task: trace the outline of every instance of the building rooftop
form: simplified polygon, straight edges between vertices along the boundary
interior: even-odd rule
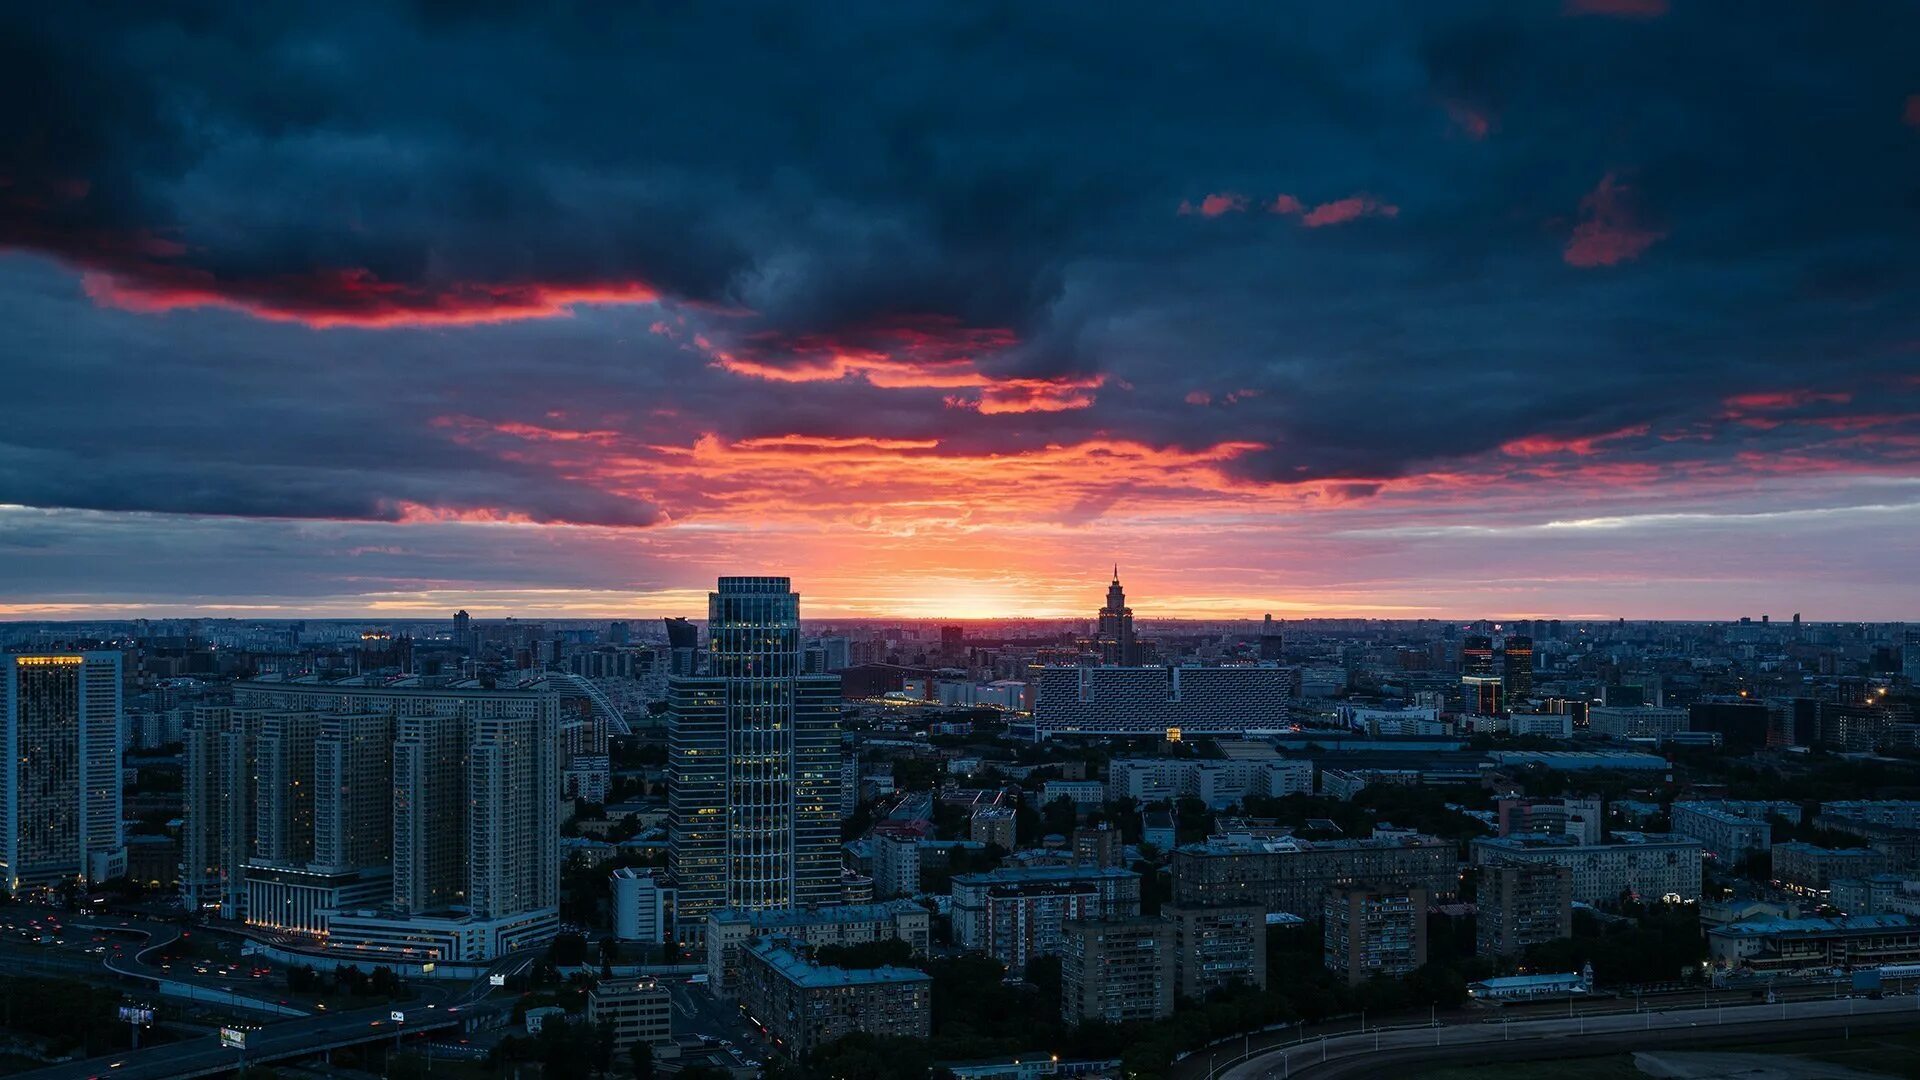
[[[795,952],[776,938],[762,938],[748,946],[749,950],[791,983],[808,988],[833,988],[890,984],[931,983],[933,978],[925,972],[915,969],[886,966],[870,969],[851,969],[815,964]]]
[[[890,920],[904,913],[925,913],[926,909],[909,900],[897,899],[869,904],[751,910],[736,908],[721,908],[710,913],[709,921],[722,924],[744,924],[762,928],[789,927],[870,922]]]
[[[1726,937],[1743,937],[1788,935],[1807,936],[1869,932],[1879,930],[1920,929],[1920,925],[1906,914],[1882,914],[1821,918],[1815,917],[1794,919],[1766,918],[1745,921],[1710,929],[1708,934]]]
[[[1099,878],[1138,878],[1139,874],[1133,871],[1116,867],[1096,867],[1085,865],[1065,866],[1004,867],[981,873],[958,875],[952,880],[957,883],[984,885],[1094,879]]]
[[[1308,840],[1290,836],[1269,838],[1240,834],[1236,835],[1215,835],[1201,842],[1182,845],[1175,850],[1183,853],[1207,856],[1220,856],[1313,850],[1384,849],[1450,844],[1435,837],[1418,834],[1412,834],[1356,839],[1322,840]]]

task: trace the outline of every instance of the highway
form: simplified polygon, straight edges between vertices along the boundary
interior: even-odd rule
[[[482,977],[451,1001],[438,1004],[404,1003],[282,1021],[248,1032],[245,1060],[249,1064],[302,1057],[340,1047],[459,1026],[468,1019],[505,1006],[484,1001],[492,989],[488,979]],[[39,1080],[90,1080],[99,1076],[115,1080],[158,1080],[209,1075],[236,1069],[241,1063],[241,1052],[221,1047],[217,1036],[209,1035],[142,1050],[103,1056],[42,1068],[18,1075]],[[504,973],[527,964],[526,957],[508,957],[497,963],[490,973]],[[389,1018],[392,1010],[404,1011],[404,1022],[398,1024]]]
[[[1849,998],[1606,1014],[1372,1030],[1311,1040],[1254,1052],[1250,1058],[1222,1064],[1210,1074],[1216,1080],[1290,1080],[1295,1076],[1320,1080],[1351,1076],[1372,1076],[1414,1065],[1437,1065],[1452,1061],[1515,1060],[1574,1057],[1721,1040],[1751,1043],[1809,1038],[1857,1030],[1920,1027],[1920,997],[1875,999]]]

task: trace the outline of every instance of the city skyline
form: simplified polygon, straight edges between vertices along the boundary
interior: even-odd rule
[[[1894,569],[1920,555],[1920,227],[1909,180],[1920,168],[1920,86],[1899,43],[1920,27],[1910,5],[1872,4],[1855,20],[1785,3],[1736,22],[1694,3],[1416,5],[1287,21],[1261,6],[1081,19],[1071,10],[860,7],[834,20],[676,10],[453,12],[370,0],[324,16],[44,8],[11,16],[19,136],[0,139],[0,427],[0,618],[82,618],[124,611],[330,614],[469,610],[652,616],[697,611],[708,581],[743,568],[804,580],[817,615],[1053,615],[1084,610],[1081,585],[1118,560],[1143,608],[1161,613],[1712,618],[1759,610],[1881,620],[1915,617],[1920,587]],[[192,40],[191,63],[159,42]]]

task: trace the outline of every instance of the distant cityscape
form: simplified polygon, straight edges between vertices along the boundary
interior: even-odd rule
[[[782,576],[721,577],[703,618],[573,623],[510,620],[267,622],[211,619],[4,625],[7,764],[0,777],[6,888],[47,924],[110,913],[124,932],[178,937],[150,955],[117,945],[96,976],[140,1000],[138,1017],[215,988],[250,997],[265,978],[305,990],[373,976],[393,994],[480,988],[463,1043],[504,1061],[590,1043],[673,1070],[762,1070],[770,1060],[823,1061],[856,1045],[991,1048],[996,1037],[956,1038],[944,1001],[956,979],[985,976],[1048,1016],[1031,1034],[997,1036],[1009,1056],[937,1060],[956,1076],[1015,1075],[1020,1052],[1070,1062],[1093,1030],[1119,1031],[1085,1067],[1151,1074],[1174,1068],[1181,1017],[1233,1007],[1259,1030],[1337,1017],[1339,1009],[1521,1010],[1668,993],[1793,998],[1910,984],[1920,962],[1920,626],[1742,618],[1720,622],[1137,620],[1116,567],[1097,611],[1067,625],[805,622],[796,585]],[[39,961],[69,945],[14,915],[7,947]],[[231,970],[174,952],[191,930],[212,936],[241,961]],[[288,1061],[319,1052],[331,1029],[286,1050]]]

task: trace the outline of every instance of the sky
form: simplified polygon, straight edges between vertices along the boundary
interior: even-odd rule
[[[801,5],[349,1],[312,5],[107,2],[0,10],[0,434],[0,619],[235,616],[698,616],[718,574],[791,574],[809,616],[988,617],[1090,615],[1116,562],[1141,617],[1490,617],[1920,619],[1920,6],[1625,0],[1162,4],[860,3]]]

